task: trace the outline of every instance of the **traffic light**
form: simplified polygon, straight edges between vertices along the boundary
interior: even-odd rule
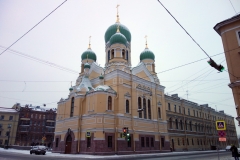
[[[214,62],[210,57],[210,60],[208,62],[211,66],[221,72],[225,69],[224,68],[222,65],[217,65],[216,62]]]
[[[125,126],[123,129],[123,136],[126,136],[127,134],[127,128]]]

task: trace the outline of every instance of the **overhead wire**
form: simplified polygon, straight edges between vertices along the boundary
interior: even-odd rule
[[[46,16],[42,19],[35,25],[31,28],[19,38],[15,41],[3,51],[0,53],[1,56],[4,52],[5,52],[11,47],[15,44],[26,35],[32,30],[36,27],[43,21],[48,17],[60,7],[68,0],[66,0],[59,5]]]

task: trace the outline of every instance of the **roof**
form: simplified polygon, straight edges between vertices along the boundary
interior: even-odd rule
[[[17,113],[17,111],[15,109],[11,108],[4,107],[0,107],[0,114],[1,112],[8,113]]]
[[[238,13],[238,14],[221,22],[218,23],[213,27],[216,32],[220,35],[221,35],[220,30],[219,29],[224,26],[226,25],[240,20],[240,13]]]

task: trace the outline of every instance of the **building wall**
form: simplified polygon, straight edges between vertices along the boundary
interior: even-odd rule
[[[240,77],[240,50],[240,14],[221,22],[217,24],[214,28],[219,34],[221,36],[225,54],[229,76],[230,78],[230,88],[232,88],[233,95],[236,107],[237,114],[238,116],[237,120],[240,121]]]
[[[170,140],[171,147],[176,151],[195,150],[209,150],[216,146],[222,149],[224,149],[227,145],[234,144],[238,146],[235,124],[234,126],[234,117],[227,115],[222,111],[218,112],[211,108],[206,105],[199,105],[195,103],[182,99],[176,96],[166,96],[166,105],[170,107],[167,108],[168,129]],[[227,128],[226,129],[226,142],[219,142],[218,132],[216,129],[216,120],[225,120]],[[183,112],[185,107],[185,113]],[[176,110],[174,109],[176,105]]]
[[[6,108],[0,107],[0,140],[0,145],[6,145],[8,140],[8,136],[6,135],[10,130],[9,145],[11,145],[15,144],[15,140],[18,124],[19,113],[14,109],[8,108]],[[10,124],[11,128],[9,129],[8,127]],[[4,117],[3,119],[1,118],[2,116]],[[11,116],[12,118],[12,119],[10,118]]]

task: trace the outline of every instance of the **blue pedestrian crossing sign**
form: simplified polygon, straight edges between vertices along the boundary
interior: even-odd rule
[[[216,130],[226,130],[226,126],[225,121],[221,120],[217,120],[219,121],[216,121]]]
[[[86,132],[86,137],[91,137],[91,132],[89,131]]]

